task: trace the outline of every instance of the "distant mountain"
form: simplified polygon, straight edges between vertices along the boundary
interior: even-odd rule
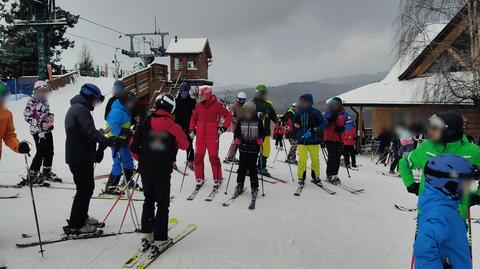
[[[321,107],[323,107],[323,105],[327,99],[367,84],[378,81],[384,78],[387,72],[381,72],[376,74],[366,75],[358,75],[334,78],[323,79],[318,81],[304,82],[294,82],[277,86],[269,87],[269,96],[273,103],[277,111],[284,111],[293,102],[297,102],[299,96],[305,93],[310,93],[313,95],[315,103]],[[255,91],[254,87],[246,87],[242,89],[227,88],[229,92],[223,91],[225,90],[216,92],[219,97],[228,101],[232,99],[238,91],[244,91],[249,97],[253,97],[255,95]]]

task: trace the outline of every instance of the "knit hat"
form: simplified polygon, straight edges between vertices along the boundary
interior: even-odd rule
[[[300,96],[299,100],[303,100],[309,102],[309,103],[313,103],[313,96],[311,94],[307,93],[305,94],[304,94],[301,96]]]
[[[256,87],[256,91],[258,94],[262,94],[267,93],[267,86],[262,84],[261,84]]]

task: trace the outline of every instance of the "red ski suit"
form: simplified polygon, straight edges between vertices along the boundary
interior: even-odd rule
[[[194,162],[194,166],[195,176],[197,180],[204,180],[204,159],[207,149],[211,165],[213,177],[214,181],[222,180],[222,169],[220,160],[218,156],[219,146],[219,135],[218,130],[220,121],[223,116],[224,120],[223,127],[228,128],[231,124],[233,119],[231,114],[213,95],[203,102],[197,103],[190,122],[190,131],[196,130],[196,144]]]

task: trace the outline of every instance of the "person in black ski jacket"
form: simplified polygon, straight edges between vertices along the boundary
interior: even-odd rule
[[[175,123],[181,126],[182,129],[185,133],[189,141],[189,147],[187,151],[187,164],[190,169],[193,170],[194,164],[194,147],[192,146],[193,140],[189,135],[189,126],[192,115],[196,105],[196,101],[190,95],[190,86],[183,82],[180,86],[179,91],[175,100],[176,102],[176,108],[174,112],[175,119]]]
[[[178,149],[186,150],[189,145],[186,135],[180,126],[173,121],[173,113],[176,107],[174,97],[169,94],[161,94],[156,98],[155,105],[155,113],[145,119],[137,129],[131,140],[130,148],[133,156],[139,163],[139,172],[142,178],[143,191],[145,198],[142,214],[141,229],[143,234],[141,250],[145,250],[151,248],[151,255],[157,255],[163,247],[168,245],[171,241],[168,237],[168,225],[170,198],[170,183],[173,164],[175,161]],[[155,214],[155,202],[157,206],[157,210]]]
[[[103,152],[107,146],[115,146],[115,141],[107,139],[102,133],[95,128],[94,122],[91,113],[97,105],[101,103],[104,99],[99,88],[93,84],[86,83],[81,87],[80,94],[75,96],[70,102],[71,106],[67,112],[65,119],[66,142],[65,147],[65,154],[66,162],[69,166],[71,172],[76,186],[76,191],[71,210],[68,229],[73,233],[91,233],[96,231],[97,220],[88,216],[89,203],[94,189],[94,163],[100,163],[103,158]]]
[[[252,196],[254,199],[258,193],[258,172],[257,165],[258,155],[260,151],[260,146],[263,142],[265,131],[263,124],[259,119],[256,113],[256,106],[254,102],[250,101],[244,104],[242,108],[242,115],[238,122],[234,131],[234,143],[238,146],[240,154],[237,181],[237,186],[234,194],[237,196],[243,193],[245,178],[248,172],[250,177]]]

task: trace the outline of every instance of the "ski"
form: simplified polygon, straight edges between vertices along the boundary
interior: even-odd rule
[[[304,185],[300,184],[299,184],[295,193],[294,192],[294,196],[300,196],[302,191],[303,191]]]
[[[243,194],[244,191],[241,192],[243,193],[237,194],[239,195],[235,194],[229,199],[223,203],[221,204],[225,207],[227,207],[236,200],[239,196]]]
[[[396,209],[400,211],[411,212],[415,212],[418,210],[415,208],[409,208],[399,205],[396,204],[394,205],[395,209]]]
[[[213,201],[214,197],[215,197],[219,190],[219,187],[221,186],[215,186],[208,196],[205,198],[205,202],[206,201],[210,202]]]
[[[97,196],[94,196],[90,199],[107,200],[116,200],[118,197],[118,195],[108,194],[104,194],[102,193]],[[144,201],[144,199],[140,198],[132,198],[132,201]],[[124,195],[120,200],[129,200],[128,196]]]
[[[194,224],[189,224],[189,225],[179,233],[172,238],[172,242],[166,246],[159,250],[159,251],[158,255],[152,256],[147,256],[147,258],[140,262],[136,268],[139,269],[144,269],[148,267],[151,264],[163,253],[171,247],[180,241],[184,238],[191,233],[196,230],[197,226]]]
[[[57,239],[46,240],[42,240],[42,244],[44,245],[56,243],[73,240],[91,239],[96,238],[109,237],[124,234],[128,234],[135,233],[136,231],[117,233],[103,233],[102,229],[97,231],[98,232],[88,234],[74,235],[66,235],[64,234]],[[16,246],[20,248],[24,248],[38,246],[40,242],[36,241],[35,242],[25,243],[17,243]]]
[[[145,253],[147,253],[148,249],[147,249],[143,251],[139,250],[137,250],[134,255],[125,262],[122,267],[125,268],[131,268],[142,258]],[[175,218],[170,218],[169,221],[168,225],[168,229],[169,231],[175,227],[178,223],[178,220]]]
[[[327,193],[331,195],[335,195],[336,193],[336,192],[326,187],[320,182],[320,185],[319,182],[312,180],[310,181],[315,185],[319,187]]]
[[[192,194],[187,197],[188,202],[189,201],[193,201],[195,199],[201,188],[205,183],[205,180],[201,185],[197,185],[195,189],[192,193]]]
[[[110,174],[102,174],[104,175],[100,175],[94,176],[94,180],[99,180],[109,178]]]
[[[258,177],[260,181],[264,181],[264,182],[272,184],[275,184],[279,181],[277,180],[276,180],[272,178],[272,180],[269,180],[269,177],[264,176],[264,178],[262,179],[260,174],[259,173]],[[231,172],[237,174],[238,174],[237,171],[227,169],[223,169],[226,171],[230,173]]]
[[[20,194],[18,193],[13,195],[1,196],[0,194],[0,199],[12,199],[20,197]]]
[[[353,194],[358,194],[364,192],[364,189],[355,189],[346,185],[342,184],[344,183],[334,184],[329,181],[327,179],[326,182],[334,186],[336,186],[340,188]]]

